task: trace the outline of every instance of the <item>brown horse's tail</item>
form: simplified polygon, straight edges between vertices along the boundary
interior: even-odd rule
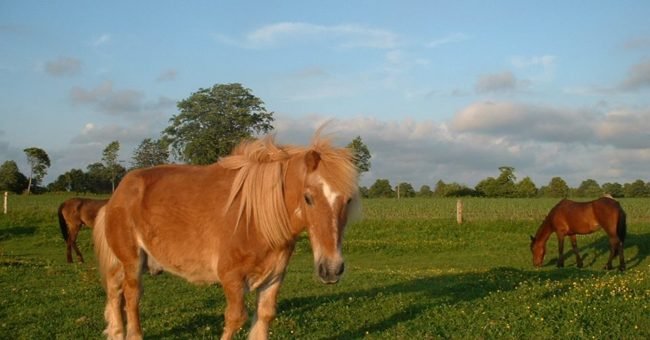
[[[626,214],[621,208],[620,210],[617,225],[617,235],[621,243],[624,243],[626,236],[627,225],[626,222]]]
[[[93,239],[94,249],[97,260],[102,283],[102,284],[106,290],[106,274],[118,264],[118,260],[111,249],[106,239],[105,229],[106,225],[105,211],[105,207],[102,207],[99,211],[96,217],[93,229]]]
[[[64,241],[68,242],[67,241],[69,236],[68,227],[67,223],[63,215],[63,211],[64,205],[66,203],[63,203],[59,206],[58,211],[58,216],[59,224]]]

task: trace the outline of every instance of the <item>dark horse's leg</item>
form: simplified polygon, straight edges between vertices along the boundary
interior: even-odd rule
[[[77,255],[79,261],[83,263],[84,261],[82,254],[78,247],[77,243],[76,243],[81,226],[80,224],[75,224],[70,230],[68,249],[68,252],[72,252],[70,248],[74,248],[75,251]],[[70,254],[70,258],[71,260],[71,256]]]
[[[563,254],[564,238],[565,235],[560,233],[557,233],[558,241],[558,246],[559,254],[557,262],[557,267],[562,268],[560,267],[564,267],[564,258]]]
[[[623,244],[618,237],[610,237],[610,255],[607,263],[603,269],[610,270],[613,268],[612,263],[613,258],[617,255],[619,256],[619,270],[625,270],[625,264],[623,250]]]
[[[576,235],[570,235],[571,242],[573,251],[575,253],[576,257],[576,264],[578,268],[582,268],[583,266],[583,261],[580,255],[579,251],[577,247]]]

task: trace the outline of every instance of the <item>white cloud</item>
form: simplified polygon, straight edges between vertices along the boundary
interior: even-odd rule
[[[156,79],[157,82],[167,82],[176,80],[178,74],[177,70],[173,69],[169,69],[160,73],[158,77]]]
[[[528,86],[528,81],[517,79],[513,73],[509,71],[505,71],[500,73],[488,74],[481,75],[477,80],[475,87],[475,91],[479,93],[510,92],[522,89]]]
[[[111,40],[112,39],[110,34],[105,33],[100,36],[93,39],[92,44],[93,46],[97,47],[102,46],[108,44]]]
[[[611,144],[620,148],[641,149],[646,149],[650,148],[650,110],[641,111],[619,110],[615,110],[607,113],[602,121],[600,121],[596,128],[597,137],[604,142]]]
[[[426,47],[433,48],[437,48],[441,46],[454,43],[458,43],[470,39],[470,38],[471,37],[466,34],[457,32],[448,35],[444,37],[431,41],[425,45]]]
[[[594,125],[600,118],[600,113],[580,110],[506,102],[482,102],[472,104],[458,112],[452,121],[452,129],[459,133],[467,133],[480,134],[517,140],[526,140],[569,143],[580,142],[591,142],[595,141]]]
[[[646,88],[650,88],[650,60],[647,60],[634,65],[628,70],[628,74],[622,82],[619,87],[620,90],[625,91],[633,91],[640,90]]]
[[[80,60],[72,57],[62,57],[51,61],[47,61],[44,66],[45,72],[52,76],[58,77],[63,76],[69,76],[76,75],[80,73],[82,64]]]
[[[320,41],[331,41],[334,46],[352,48],[369,48],[388,49],[397,47],[400,43],[400,39],[398,35],[390,31],[379,29],[371,28],[355,24],[335,25],[329,26],[298,22],[282,22],[264,26],[246,34],[241,41],[221,34],[216,34],[215,37],[219,42],[249,48],[260,48],[275,47],[284,43]]]
[[[90,105],[102,113],[114,116],[122,116],[139,118],[159,115],[161,110],[169,109],[173,107],[175,102],[169,98],[161,97],[155,102],[148,102],[143,92],[131,89],[115,90],[112,81],[104,81],[94,88],[86,89],[79,87],[75,87],[71,89],[69,98],[73,104],[80,105]]]

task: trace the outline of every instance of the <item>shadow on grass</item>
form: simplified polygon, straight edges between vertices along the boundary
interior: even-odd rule
[[[6,240],[15,237],[21,237],[34,235],[36,231],[37,227],[11,227],[5,228],[0,229],[0,241]]]
[[[634,234],[628,233],[624,245],[626,268],[629,269],[636,267],[650,255],[650,233],[640,234]],[[598,239],[583,247],[580,246],[580,236],[577,237],[579,251],[583,259],[585,268],[591,268],[598,262],[606,263],[609,256],[609,239],[605,234],[598,238]],[[575,256],[570,247],[570,242],[565,241],[565,248],[564,259],[571,259],[575,260]],[[543,266],[556,266],[558,256],[549,257],[549,261]],[[618,269],[618,257],[615,257],[612,262],[614,269]],[[554,248],[547,251],[554,251],[557,256],[557,249]],[[568,242],[568,250],[566,249]]]
[[[420,303],[410,304],[403,309],[378,322],[364,325],[357,329],[349,329],[343,331],[330,338],[336,339],[359,338],[368,333],[380,333],[390,329],[401,323],[415,319],[426,310],[434,308],[444,301],[450,304],[473,301],[487,296],[493,292],[505,292],[513,290],[522,282],[528,280],[543,280],[547,279],[560,280],[572,277],[590,277],[594,272],[573,269],[558,271],[551,271],[525,270],[503,267],[499,267],[486,272],[442,275],[416,279],[385,286],[379,286],[369,289],[326,295],[319,295],[281,300],[278,307],[279,311],[289,311],[293,314],[308,314],[322,305],[329,303],[334,300],[359,299],[371,299],[380,294],[386,296],[404,294],[417,294],[423,296]]]

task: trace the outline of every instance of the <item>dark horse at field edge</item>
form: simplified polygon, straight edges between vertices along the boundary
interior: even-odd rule
[[[533,264],[537,267],[541,267],[546,250],[546,244],[551,234],[555,232],[558,238],[559,256],[557,262],[558,267],[564,267],[563,247],[565,235],[570,237],[573,251],[576,256],[577,267],[581,268],[584,263],[577,249],[576,234],[590,234],[602,228],[609,237],[610,253],[605,269],[612,269],[612,261],[615,256],[619,256],[619,267],[621,271],[625,270],[624,249],[624,243],[626,235],[626,215],[618,201],[608,197],[603,197],[589,202],[574,202],[565,198],[552,208],[537,231],[536,235],[531,237],[530,247],[533,255]]]
[[[74,197],[62,202],[58,209],[58,213],[59,225],[64,239],[66,243],[66,255],[68,264],[73,262],[72,253],[72,248],[76,252],[79,262],[85,262],[76,242],[79,232],[82,226],[92,227],[95,223],[95,219],[99,210],[109,201],[107,200],[98,200]]]

